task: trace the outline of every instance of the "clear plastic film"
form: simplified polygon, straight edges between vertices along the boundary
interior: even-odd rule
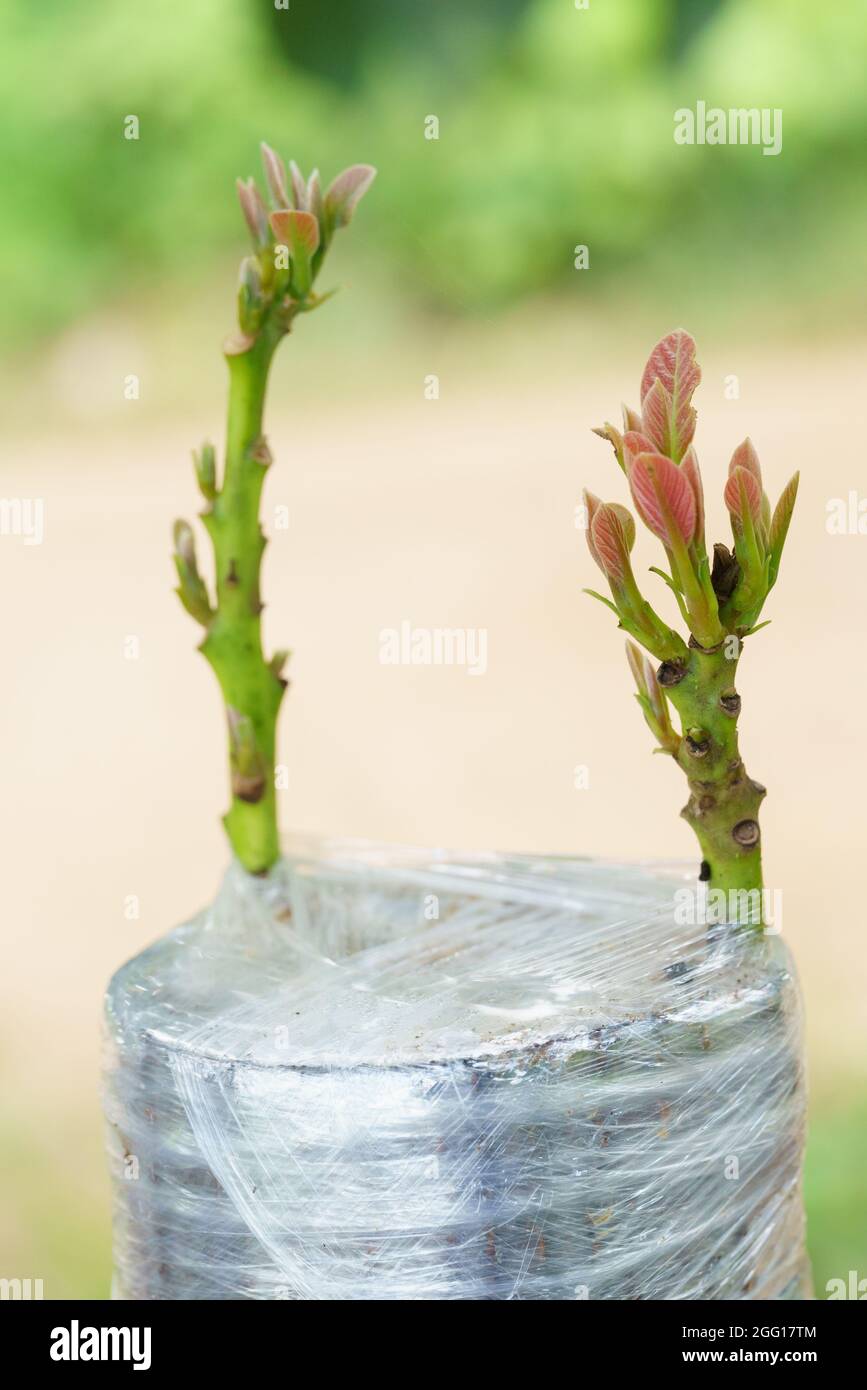
[[[777,1299],[809,1296],[800,1183],[805,1111],[798,988],[784,940],[748,927],[690,925],[676,909],[675,892],[689,882],[679,871],[556,858],[467,855],[297,840],[275,874],[258,881],[232,865],[214,905],[124,966],[109,985],[105,1099],[114,1195],[115,1297],[132,1299],[448,1300],[453,1299]]]

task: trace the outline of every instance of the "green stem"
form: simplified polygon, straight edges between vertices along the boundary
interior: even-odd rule
[[[681,679],[665,682],[666,694],[682,719],[683,733],[676,759],[688,777],[690,798],[682,813],[698,837],[703,859],[703,877],[708,880],[709,888],[727,893],[761,891],[763,887],[758,813],[766,790],[747,775],[738,748],[737,725],[741,702],[734,685],[737,660],[726,657],[724,643],[712,653],[692,647]]]
[[[232,803],[223,821],[238,860],[252,873],[266,873],[279,857],[275,783],[276,723],[285,685],[274,667],[265,661],[261,640],[260,566],[266,542],[258,519],[261,493],[270,457],[261,429],[269,368],[283,330],[267,320],[253,344],[243,353],[227,353],[230,386],[224,485],[202,517],[214,545],[217,607],[201,647],[218,679],[227,708]]]

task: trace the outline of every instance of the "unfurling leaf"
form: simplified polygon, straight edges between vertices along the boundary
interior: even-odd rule
[[[371,185],[376,175],[376,169],[370,165],[358,164],[350,167],[338,174],[325,193],[324,204],[331,227],[338,228],[348,225],[359,202]]]
[[[657,378],[675,402],[691,397],[701,380],[701,372],[696,360],[694,339],[684,330],[678,329],[662,338],[652,350],[645,367],[641,384],[641,402]]]
[[[769,529],[769,541],[770,561],[769,580],[771,585],[775,582],[797,495],[799,483],[799,472],[796,472],[784,488],[773,514]]]
[[[641,385],[642,416],[645,430],[653,439],[656,447],[675,461],[679,462],[693,438],[695,430],[695,413],[690,400],[701,379],[701,372],[695,357],[695,342],[689,334],[679,329],[660,340],[651,353],[643,373]],[[655,390],[658,381],[662,391]]]
[[[278,242],[288,247],[292,262],[292,287],[295,294],[303,297],[312,286],[312,258],[319,246],[320,234],[317,219],[311,212],[289,210],[273,212],[270,218],[272,230]]]
[[[633,497],[640,515],[648,527],[670,548],[680,539],[688,545],[693,541],[696,525],[696,504],[692,488],[687,478],[671,459],[659,453],[643,453],[634,459],[629,479]]]

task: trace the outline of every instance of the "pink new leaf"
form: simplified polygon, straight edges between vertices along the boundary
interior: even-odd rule
[[[645,434],[639,430],[628,430],[623,437],[623,443],[624,455],[627,459],[627,471],[632,458],[642,453],[649,452],[655,452],[654,442]]]
[[[614,584],[621,583],[625,575],[628,562],[628,547],[621,520],[614,506],[602,503],[595,511],[591,525],[591,530],[594,553],[607,578]]]
[[[660,450],[678,463],[694,437],[696,418],[691,398],[701,379],[701,373],[695,358],[695,342],[684,330],[677,330],[656,343],[645,368],[641,385],[642,412],[646,431]],[[659,381],[661,392],[655,387]]]
[[[680,537],[688,546],[694,539],[697,513],[694,493],[689,481],[671,459],[659,453],[643,453],[633,460],[629,478],[632,494],[639,513],[647,526],[670,548]]]
[[[660,381],[678,408],[682,400],[688,401],[701,381],[701,372],[695,358],[695,343],[691,336],[681,328],[663,337],[653,349],[645,367],[641,384],[641,398],[642,402],[656,379]]]
[[[754,528],[758,529],[761,521],[762,499],[761,487],[754,474],[742,466],[735,466],[725,486],[724,495],[725,504],[733,519],[743,526],[745,517],[745,510],[749,512]]]

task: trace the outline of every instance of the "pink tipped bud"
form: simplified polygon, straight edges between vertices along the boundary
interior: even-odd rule
[[[286,208],[290,205],[286,181],[286,173],[284,163],[278,154],[263,141],[261,147],[262,160],[266,179],[275,208]]]
[[[730,476],[738,466],[744,468],[753,475],[760,488],[762,487],[762,479],[760,463],[755,449],[750,439],[746,438],[734,451],[729,467]]]
[[[748,512],[751,518],[754,528],[758,528],[761,522],[762,500],[761,486],[752,472],[742,466],[736,466],[730,475],[724,490],[724,500],[734,522],[743,527]]]
[[[634,459],[629,478],[633,497],[638,511],[647,526],[670,548],[679,539],[687,544],[691,543],[695,535],[697,512],[693,490],[687,478],[673,461],[660,453],[642,453]]]

